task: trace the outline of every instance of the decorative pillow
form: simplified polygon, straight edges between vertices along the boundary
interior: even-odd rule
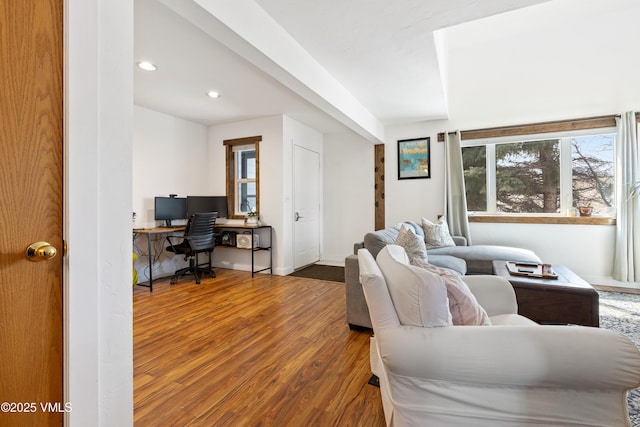
[[[443,216],[434,223],[422,217],[422,225],[425,235],[425,244],[427,249],[432,249],[440,247],[455,246],[455,243],[452,238],[449,231],[448,225]]]
[[[384,276],[394,306],[401,324],[422,327],[431,327],[452,326],[452,321],[447,294],[447,290],[441,278],[437,275],[415,266],[409,265],[406,253],[402,247],[395,245],[388,245],[379,252],[376,260]]]
[[[402,246],[405,250],[409,259],[412,264],[414,259],[424,260],[426,263],[428,258],[424,239],[420,237],[412,230],[404,225],[402,225],[395,241],[395,245]]]
[[[416,259],[412,264],[440,277],[446,286],[450,312],[452,317],[452,321],[454,325],[492,325],[489,317],[483,307],[479,305],[475,297],[465,282],[454,272],[448,269],[435,266],[423,260]]]

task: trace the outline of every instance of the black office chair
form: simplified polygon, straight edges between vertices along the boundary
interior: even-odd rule
[[[215,244],[215,236],[214,229],[217,216],[217,212],[211,212],[207,213],[197,213],[190,217],[186,226],[183,241],[175,245],[171,239],[178,236],[167,236],[166,240],[170,243],[166,249],[167,251],[184,255],[185,260],[189,259],[189,266],[176,271],[170,280],[170,284],[174,284],[177,279],[187,274],[193,274],[196,280],[196,284],[200,284],[200,278],[202,274],[207,273],[214,278],[216,277],[212,269],[211,260],[212,254]],[[198,264],[198,254],[204,252],[208,254],[208,263]]]

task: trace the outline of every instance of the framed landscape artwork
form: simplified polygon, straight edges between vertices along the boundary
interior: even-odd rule
[[[430,178],[430,137],[402,140],[398,140],[398,179],[407,179]]]

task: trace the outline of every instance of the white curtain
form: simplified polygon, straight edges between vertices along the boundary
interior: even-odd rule
[[[640,179],[640,160],[638,151],[637,128],[635,113],[627,112],[617,119],[616,158],[616,199],[617,209],[616,242],[614,260],[613,278],[620,281],[631,282],[640,282],[640,197],[630,197],[630,187]]]
[[[471,245],[471,239],[467,214],[466,193],[465,189],[463,163],[462,158],[460,132],[458,131],[452,135],[445,131],[445,165],[446,169],[445,180],[445,215],[452,235],[463,236],[467,239],[467,244]]]

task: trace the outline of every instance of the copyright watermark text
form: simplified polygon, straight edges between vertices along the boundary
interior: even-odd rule
[[[45,412],[49,413],[54,412],[59,413],[72,412],[72,404],[69,402],[64,403],[60,402],[2,402],[0,405],[0,413],[30,413]]]

